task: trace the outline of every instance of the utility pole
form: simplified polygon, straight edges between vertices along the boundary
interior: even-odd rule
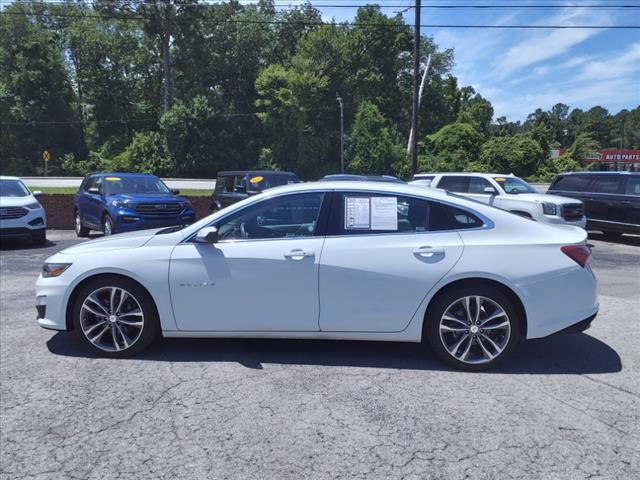
[[[411,153],[411,174],[414,175],[417,171],[418,118],[419,98],[419,83],[418,79],[420,62],[420,24],[421,0],[415,0],[415,17],[414,40],[414,60],[413,83],[413,99],[412,122],[412,130],[414,133],[412,138]]]
[[[343,110],[343,101],[342,97],[336,97],[340,107],[340,129],[341,135],[340,133],[341,157],[341,173],[344,173],[344,133]]]

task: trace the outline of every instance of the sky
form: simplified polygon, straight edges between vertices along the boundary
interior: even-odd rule
[[[495,118],[506,116],[509,121],[523,120],[538,107],[548,111],[556,102],[585,110],[597,105],[603,106],[612,113],[640,106],[640,29],[599,29],[535,30],[461,29],[441,28],[422,28],[422,35],[432,36],[441,49],[454,48],[456,64],[453,71],[461,86],[470,85],[493,104]],[[423,5],[501,5],[500,9],[444,9],[422,8],[421,24],[441,25],[464,24],[499,25],[578,25],[591,26],[640,25],[640,0],[585,0],[579,1],[541,0],[423,0]],[[415,0],[311,0],[314,5],[352,5],[374,3],[385,6],[382,11],[389,15],[415,4]],[[352,21],[358,8],[319,8],[325,20]],[[408,23],[414,23],[413,9],[402,14]],[[278,5],[303,3],[297,1],[275,0]],[[528,4],[559,8],[525,8]],[[618,5],[631,5],[639,8],[612,8]],[[503,8],[514,4],[520,8]]]

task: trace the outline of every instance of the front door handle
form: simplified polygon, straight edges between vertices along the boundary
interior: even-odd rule
[[[437,255],[441,255],[445,253],[444,247],[421,246],[413,250],[413,253],[416,255],[429,258]]]
[[[307,251],[300,249],[294,249],[289,252],[284,254],[284,257],[288,259],[297,260],[301,260],[305,258],[306,257],[310,257],[314,256],[314,252],[312,251]]]

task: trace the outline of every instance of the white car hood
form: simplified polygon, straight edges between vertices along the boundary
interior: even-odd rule
[[[581,203],[580,200],[555,195],[534,193],[524,193],[520,194],[508,194],[508,197],[512,199],[518,199],[529,202],[537,202],[539,203],[544,202],[553,203],[558,205],[569,204]]]
[[[156,233],[166,227],[147,230],[143,230],[113,235],[96,239],[88,242],[84,242],[64,250],[60,253],[68,255],[76,255],[94,253],[99,251],[125,249],[137,248],[144,245],[155,236]]]
[[[18,197],[0,196],[0,208],[5,207],[16,207],[28,205],[35,203],[36,201],[35,196],[34,198],[33,195]]]

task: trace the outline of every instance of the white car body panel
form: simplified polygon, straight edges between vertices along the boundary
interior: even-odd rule
[[[583,268],[559,250],[561,246],[585,244],[586,232],[578,227],[538,223],[486,205],[450,195],[443,191],[416,186],[361,182],[321,182],[278,187],[230,206],[177,232],[157,234],[157,230],[139,231],[83,243],[52,256],[47,262],[73,263],[60,277],[37,279],[36,294],[46,305],[46,317],[38,320],[42,327],[66,331],[66,309],[72,292],[83,280],[102,273],[126,275],[144,285],[156,303],[164,337],[315,338],[420,342],[423,319],[431,299],[440,289],[459,279],[480,278],[498,281],[513,291],[522,302],[527,318],[527,338],[542,338],[598,313],[597,283],[590,268]],[[487,227],[464,230],[258,240],[223,241],[213,245],[196,245],[187,241],[199,230],[238,210],[279,195],[311,191],[355,191],[413,196],[458,206],[486,219]],[[443,248],[445,257],[417,259],[412,250],[424,246]],[[288,262],[283,255],[296,248],[312,253],[302,261]],[[208,260],[198,262],[204,251]],[[201,284],[213,280],[214,286]]]

